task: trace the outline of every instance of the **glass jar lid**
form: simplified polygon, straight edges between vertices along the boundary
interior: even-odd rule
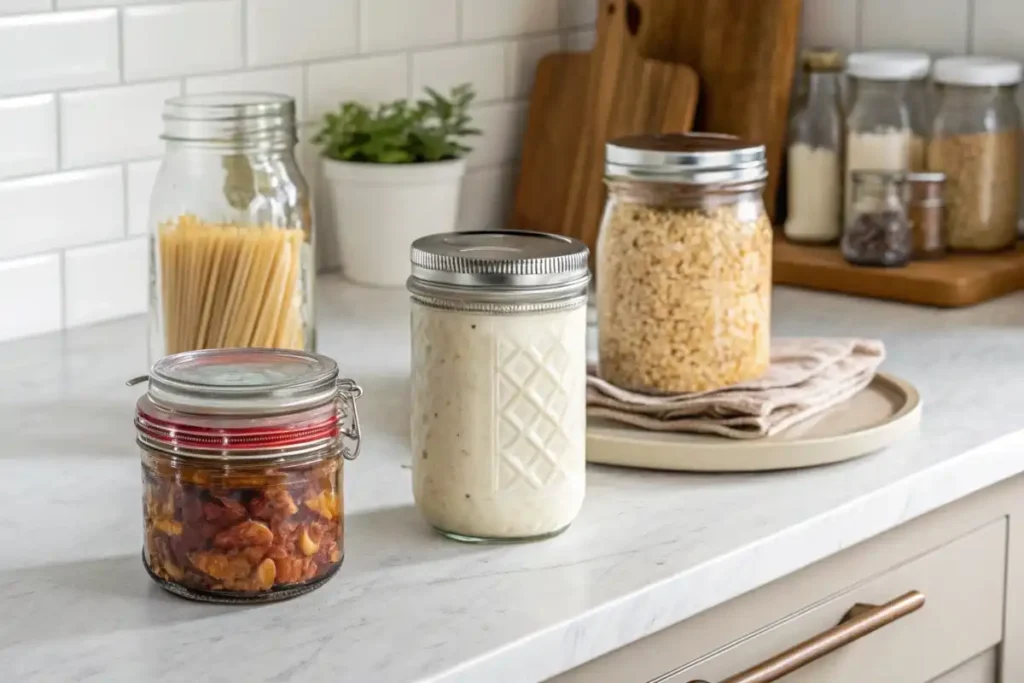
[[[248,148],[271,149],[290,147],[296,143],[296,106],[293,98],[282,94],[251,92],[184,95],[171,98],[165,102],[163,116],[165,128],[161,139],[169,141]]]
[[[623,137],[610,141],[606,146],[605,176],[610,179],[632,179],[656,182],[674,182],[692,184],[727,184],[763,181],[767,176],[765,145],[747,143],[734,136],[709,133],[689,133],[685,134],[652,134]]]
[[[213,349],[174,354],[157,361],[149,375],[149,396],[154,403],[169,409],[198,414],[266,415],[301,410],[326,403],[337,395],[339,370],[335,361],[323,355],[280,349]]]
[[[934,82],[949,85],[989,87],[1018,85],[1022,79],[1022,65],[1012,60],[978,56],[945,57],[936,61],[933,70]]]
[[[559,235],[524,231],[473,231],[456,233],[440,233],[417,239],[411,246],[411,274],[407,287],[414,295],[464,301],[529,304],[559,302],[585,295],[590,276],[588,267],[589,251],[585,244],[575,239]]]
[[[896,81],[919,80],[927,77],[932,60],[928,54],[917,52],[883,51],[868,52],[855,53],[848,56],[846,70],[849,75],[866,80],[889,81]]]
[[[189,457],[219,459],[226,456],[263,459],[300,456],[327,448],[339,448],[342,455],[351,460],[358,454],[361,438],[355,402],[363,392],[353,380],[339,379],[336,362],[322,355],[279,349],[214,349],[173,354],[155,363],[149,375],[128,382],[132,385],[148,379],[148,392],[138,400],[135,422],[140,443],[148,447]]]

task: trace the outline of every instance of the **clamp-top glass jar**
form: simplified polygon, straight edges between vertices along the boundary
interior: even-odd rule
[[[453,539],[471,542],[505,542],[546,538],[565,530],[579,512],[585,494],[586,382],[586,303],[589,278],[587,247],[579,241],[551,234],[493,231],[433,235],[414,241],[411,252],[412,274],[408,282],[412,300],[412,435],[414,497],[421,512],[432,526]]]
[[[717,389],[760,376],[769,365],[772,246],[772,228],[761,198],[767,176],[764,147],[743,142],[735,137],[709,134],[627,136],[607,144],[605,178],[610,193],[597,244],[597,296],[600,375],[609,382],[626,389],[656,393],[676,393]]]
[[[293,154],[296,137],[295,102],[287,96],[260,93],[188,95],[167,100],[164,112],[166,151],[152,194],[150,221],[153,244],[151,252],[150,354],[152,361],[168,354],[197,349],[233,347],[270,347],[313,350],[315,346],[313,303],[314,271],[312,223],[309,192]]]
[[[337,364],[327,357],[295,351],[267,349],[228,349],[179,353],[158,361],[148,377],[148,393],[138,400],[135,423],[142,458],[144,517],[144,563],[152,578],[168,591],[192,599],[216,602],[270,601],[292,597],[319,587],[339,569],[344,555],[343,460],[357,457],[361,440],[355,402],[363,392],[352,380],[339,380]]]

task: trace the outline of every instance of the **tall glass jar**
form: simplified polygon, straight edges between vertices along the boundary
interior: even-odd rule
[[[585,491],[586,389],[586,309],[589,251],[583,243],[569,238],[541,233],[495,231],[440,234],[415,240],[411,249],[412,273],[407,284],[412,298],[412,403],[411,426],[414,497],[419,510],[432,526],[454,540],[473,542],[507,542],[548,538],[566,529],[580,511]]]
[[[150,356],[154,360],[168,354],[197,349],[232,347],[271,347],[312,350],[315,346],[313,234],[309,192],[292,152],[296,143],[295,102],[287,96],[256,93],[187,95],[166,101],[164,114],[166,150],[151,198],[151,248]]]
[[[838,77],[842,67],[842,56],[834,50],[812,50],[804,54],[803,62],[807,86],[806,101],[791,120],[788,153],[788,216],[784,228],[785,237],[795,242],[826,243],[837,241],[841,235],[842,159],[842,112]]]
[[[933,75],[939,92],[939,104],[934,123],[928,158],[930,169],[946,173],[947,234],[949,247],[958,250],[992,251],[1007,248],[1016,243],[1021,189],[1021,116],[1014,94],[1022,75],[1022,66],[1014,61],[982,57],[957,57],[937,60]]]
[[[355,403],[362,391],[352,380],[338,380],[338,367],[330,358],[296,351],[265,349],[226,349],[175,354],[159,360],[148,375],[148,392],[138,401],[135,421],[143,468],[144,563],[152,578],[165,589],[183,597],[204,601],[235,603],[287,599],[320,586],[338,570],[344,557],[343,460],[357,457],[360,439]]]
[[[606,178],[609,194],[597,245],[597,296],[600,375],[610,383],[630,390],[669,393],[713,390],[758,377],[769,365],[772,246],[772,228],[761,198],[767,175],[764,148],[730,136],[707,134],[638,135],[611,141],[606,147]]]
[[[921,82],[928,74],[931,59],[925,54],[908,52],[869,52],[850,55],[847,61],[847,73],[850,78],[852,91],[851,104],[846,120],[844,225],[851,221],[852,173],[856,170],[906,171],[923,169],[925,144],[925,116],[922,110],[927,104]]]

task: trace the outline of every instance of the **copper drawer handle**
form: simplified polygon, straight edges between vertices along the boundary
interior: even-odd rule
[[[811,638],[751,668],[725,679],[720,683],[771,683],[848,644],[921,608],[925,602],[925,595],[915,589],[883,605],[855,604],[840,621],[838,625]],[[707,683],[700,681],[690,681],[690,683]]]

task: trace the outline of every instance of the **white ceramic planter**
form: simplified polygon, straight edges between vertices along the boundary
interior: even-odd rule
[[[362,284],[389,287],[403,286],[410,273],[409,252],[412,241],[428,234],[455,231],[462,179],[465,172],[464,159],[414,164],[381,164],[345,162],[323,158],[322,162],[324,179],[329,190],[330,215],[337,240],[342,271],[346,278]]]

